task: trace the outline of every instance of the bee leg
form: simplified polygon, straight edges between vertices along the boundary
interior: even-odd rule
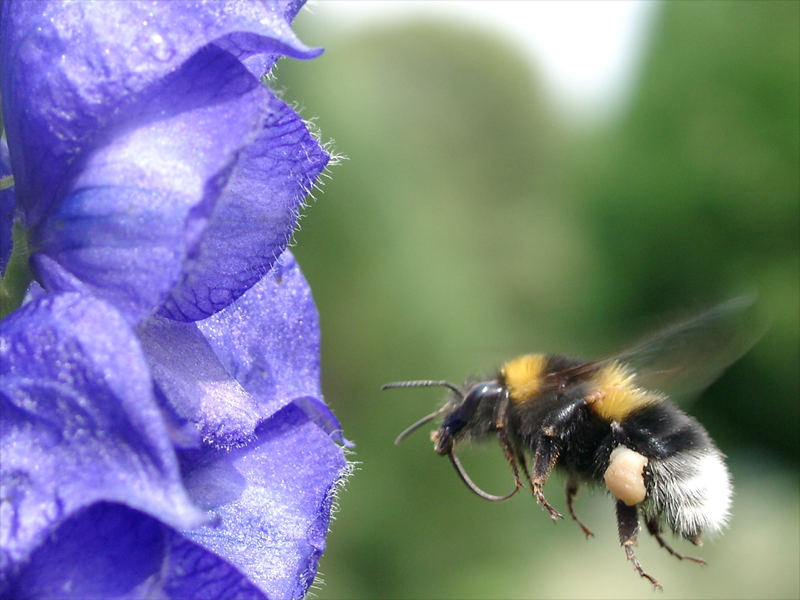
[[[550,515],[553,520],[557,520],[564,517],[548,503],[544,496],[542,489],[547,480],[552,469],[555,465],[559,456],[560,450],[553,438],[544,435],[539,438],[534,455],[533,471],[532,474],[527,474],[530,482],[532,492],[537,501]]]
[[[536,479],[533,478],[529,469],[525,456],[520,451],[516,455],[517,461],[530,485],[533,494],[536,499],[550,514],[552,519],[556,520],[563,517],[546,501],[542,492],[542,487],[547,478],[546,474],[544,480],[537,483]]]
[[[543,508],[547,510],[554,521],[564,517],[546,501],[542,489],[547,480],[552,469],[555,465],[562,449],[561,436],[565,430],[586,406],[585,394],[583,388],[578,388],[564,398],[566,404],[546,419],[542,425],[542,430],[534,445],[534,456],[532,477],[528,475],[531,485],[532,493]]]
[[[524,486],[520,480],[518,468],[517,464],[519,456],[514,447],[506,432],[506,421],[509,399],[506,394],[496,406],[493,419],[497,433],[498,441],[503,451],[504,455],[512,470],[515,481],[515,491]]]
[[[660,546],[666,550],[670,554],[680,560],[688,560],[701,565],[706,565],[706,561],[702,558],[685,555],[674,550],[661,536],[661,530],[656,520],[654,519],[648,519],[646,523],[649,532],[656,539]]]
[[[567,482],[566,489],[566,500],[569,513],[580,527],[587,538],[593,537],[594,533],[585,526],[575,513],[573,505],[573,500],[576,496],[579,488],[577,480],[572,476],[570,476]]]
[[[651,576],[644,571],[634,553],[633,547],[637,542],[639,524],[637,510],[637,506],[628,506],[619,499],[616,504],[616,508],[620,541],[625,551],[627,559],[630,560],[638,574],[642,577],[650,581],[654,588],[662,590],[662,586]]]
[[[511,467],[514,477],[516,486],[515,490],[524,487],[520,480],[517,462],[517,455],[514,450],[514,448],[507,436],[504,429],[498,429],[498,440],[506,459]]]

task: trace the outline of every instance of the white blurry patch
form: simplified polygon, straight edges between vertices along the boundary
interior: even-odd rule
[[[346,31],[423,18],[440,21],[464,23],[481,28],[518,46],[530,60],[533,71],[543,76],[544,82],[560,107],[581,118],[603,116],[618,109],[628,95],[642,54],[647,33],[658,3],[641,1],[620,2],[616,1],[579,0],[573,2],[500,0],[490,2],[475,0],[431,1],[427,0],[323,0],[308,5],[316,20],[334,25]]]

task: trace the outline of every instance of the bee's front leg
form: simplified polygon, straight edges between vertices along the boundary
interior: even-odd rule
[[[494,426],[497,431],[497,438],[505,457],[511,468],[515,481],[515,490],[521,488],[522,484],[519,477],[518,464],[520,460],[520,452],[518,452],[507,431],[506,424],[508,413],[509,399],[506,394],[498,403],[495,409],[495,413],[493,418]],[[527,476],[527,468],[525,472]]]

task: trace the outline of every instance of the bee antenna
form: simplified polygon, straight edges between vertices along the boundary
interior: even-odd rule
[[[410,381],[406,381],[392,382],[385,384],[381,387],[381,390],[416,387],[446,387],[452,391],[461,399],[463,399],[463,392],[456,386],[446,381],[438,380],[412,380]]]
[[[459,399],[463,399],[463,392],[456,386],[446,381],[438,380],[412,380],[408,381],[391,382],[383,385],[380,390],[416,387],[446,387],[455,393]],[[409,435],[425,424],[434,419],[444,412],[449,407],[450,403],[446,403],[445,405],[414,423],[399,434],[395,441],[395,446],[401,442]]]
[[[467,474],[456,455],[454,449],[451,449],[448,456],[458,475],[471,491],[483,499],[494,502],[502,502],[514,496],[522,485],[517,481],[513,490],[509,493],[503,496],[498,496],[487,493],[477,486],[470,478]]]
[[[446,403],[443,407],[419,420],[407,428],[399,434],[394,443],[398,445],[409,435],[425,424],[439,416],[449,406]]]

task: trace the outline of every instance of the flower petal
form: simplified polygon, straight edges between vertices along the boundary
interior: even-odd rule
[[[319,360],[319,328],[318,315],[308,285],[291,253],[285,250],[268,274],[233,304],[209,318],[195,323],[181,323],[154,316],[138,327],[137,332],[157,385],[179,417],[196,425],[207,443],[226,448],[252,440],[257,425],[291,402],[302,402],[302,407],[336,439],[342,441],[339,423],[321,400]]]
[[[176,532],[171,532],[169,561],[162,592],[167,599],[182,600],[189,598],[193,600],[265,600],[272,594],[265,594],[236,568],[222,558],[198,545]],[[275,594],[274,598],[281,598]]]
[[[322,53],[322,48],[309,48],[297,39],[289,25],[306,0],[265,0],[262,6],[254,7],[252,3],[242,2],[235,8],[243,13],[248,21],[256,22],[271,32],[269,37],[262,32],[244,31],[232,33],[216,42],[242,60],[245,65],[255,76],[260,78],[266,75],[281,55],[299,59],[311,59]]]
[[[342,450],[296,406],[288,405],[258,428],[256,443],[228,453],[209,449],[184,453],[182,458],[187,488],[194,501],[214,512],[220,519],[220,526],[199,528],[185,533],[187,537],[231,562],[263,590],[276,598],[301,598],[313,581],[319,557],[324,549],[334,492],[347,474],[347,466]]]
[[[309,286],[291,252],[287,250],[279,258],[270,272],[231,306],[198,323],[198,327],[227,371],[251,394],[258,398],[262,417],[267,418],[295,399],[307,397],[322,398],[320,385],[319,318]]]
[[[187,255],[193,252],[239,152],[250,144],[261,129],[270,92],[228,53],[211,48],[200,51],[180,69],[152,89],[150,99],[128,110],[129,127],[110,133],[108,143],[89,155],[65,197],[47,214],[31,234],[31,245],[38,250],[32,259],[39,277],[52,291],[64,279],[38,257],[47,256],[96,294],[121,310],[132,324],[156,309],[179,279]]]
[[[263,276],[286,247],[296,224],[302,202],[313,186],[316,179],[329,160],[329,155],[311,135],[300,117],[282,101],[271,96],[268,106],[268,116],[257,140],[241,153],[205,231],[197,253],[184,271],[184,280],[162,309],[162,313],[177,320],[195,320],[204,319],[230,304]]]
[[[244,2],[130,2],[63,2],[59,0],[35,2],[9,0],[0,6],[0,95],[3,99],[3,118],[12,152],[11,161],[16,180],[17,197],[27,217],[26,224],[33,227],[61,199],[64,184],[91,152],[105,143],[108,131],[126,122],[128,111],[143,100],[146,104],[150,87],[181,67],[197,51],[213,43],[245,62],[248,69],[258,78],[283,54],[299,58],[312,58],[320,53],[301,45],[287,24],[302,4],[296,1]]]
[[[74,293],[39,297],[0,322],[0,442],[4,451],[0,472],[0,572],[6,572],[8,565],[23,561],[59,522],[78,510],[100,500],[117,501],[149,513],[174,526],[185,528],[201,523],[205,518],[186,497],[175,456],[153,395],[151,379],[137,342],[123,320],[111,307],[97,300]]]
[[[168,403],[171,411],[181,419],[194,424],[205,442],[224,447],[229,447],[242,444],[251,439],[255,428],[262,416],[258,403],[225,369],[195,323],[182,323],[159,317],[152,317],[136,329],[156,384]]]
[[[158,580],[167,550],[167,528],[158,521],[123,505],[100,502],[79,511],[62,523],[33,552],[28,563],[23,565],[14,575],[6,591],[0,589],[8,598],[57,598],[61,600],[105,600],[152,597],[153,583]]]
[[[63,522],[33,553],[29,562],[16,573],[5,589],[0,588],[4,598],[58,598],[62,600],[100,600],[158,598],[181,600],[265,600],[266,596],[229,563],[195,544],[154,518],[120,504],[101,502],[79,512]]]

